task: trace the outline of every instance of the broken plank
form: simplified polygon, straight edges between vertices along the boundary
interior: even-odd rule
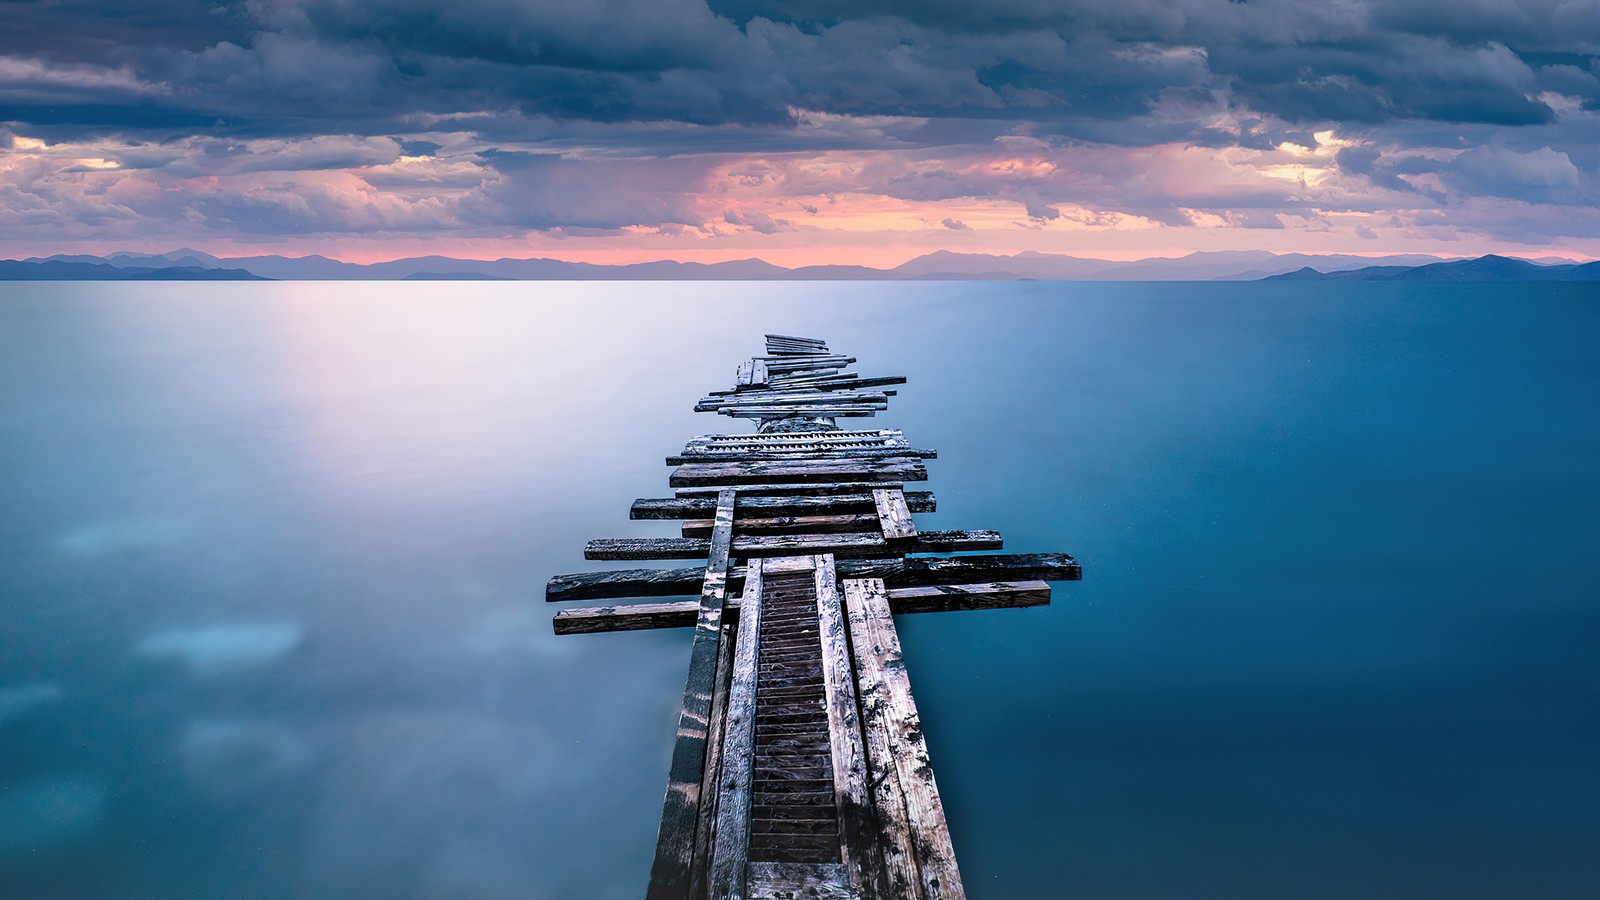
[[[712,541],[701,538],[603,538],[589,541],[584,548],[584,558],[593,561],[691,559],[707,556]]]
[[[875,506],[873,495],[866,491],[816,496],[748,496],[741,488],[738,502],[739,522],[746,522],[745,515],[749,514],[755,517],[815,514],[873,510]],[[714,512],[716,504],[712,497],[682,497],[678,498],[642,498],[635,501],[630,510],[630,518],[637,520],[695,519]],[[936,510],[936,499],[930,491],[901,491],[911,512],[932,512]]]
[[[879,488],[904,487],[902,482],[841,481],[835,482],[801,483],[755,483],[737,485],[742,504],[747,497],[760,496],[803,494],[820,495],[829,495],[861,492],[870,494],[871,490]],[[674,492],[678,498],[713,496],[721,489],[717,485],[676,488]]]
[[[691,649],[689,670],[683,696],[647,896],[647,900],[680,900],[688,896],[692,877],[697,816],[700,812],[700,790],[706,758],[706,743],[721,628],[721,615],[727,589],[727,576],[736,492],[730,489],[719,493],[715,532],[708,542],[710,555],[704,569],[695,634]]]
[[[684,464],[673,471],[668,484],[674,488],[715,485],[735,485],[766,482],[909,481],[927,481],[927,472],[921,461],[913,457],[889,457],[884,459],[751,462],[699,462]]]
[[[737,518],[735,524],[736,533],[743,535],[761,535],[807,533],[861,532],[876,526],[878,520],[875,514],[842,515],[810,515]],[[713,525],[712,520],[692,520],[683,522],[681,536],[691,538],[709,536]]]
[[[870,772],[874,808],[878,816],[880,850],[889,897],[921,899],[921,879],[911,835],[911,824],[885,721],[889,713],[882,673],[872,649],[861,645],[873,637],[863,622],[867,610],[859,595],[860,580],[844,580],[845,612],[852,644],[864,742]]]
[[[1001,549],[1002,541],[998,532],[986,530],[923,531],[912,537],[890,543],[878,531],[816,534],[733,535],[731,552],[736,556],[759,557],[797,553],[830,553],[855,554],[879,551],[898,553],[942,552]],[[604,538],[591,540],[585,546],[584,557],[596,561],[688,559],[706,556],[711,550],[711,541],[703,538],[663,537],[659,538]]]
[[[910,538],[917,534],[903,491],[891,489],[875,489],[873,495],[882,533],[885,538],[890,540]]]
[[[776,398],[710,398],[695,405],[694,412],[720,411],[728,409],[781,408],[792,407],[847,407],[868,406],[881,409],[887,409],[888,395],[878,392],[858,394],[848,394],[820,392]]]
[[[717,414],[738,418],[757,419],[776,419],[802,417],[827,418],[873,417],[878,412],[887,410],[887,404],[863,404],[854,406],[834,407],[774,407],[718,408]]]
[[[695,407],[696,411],[704,411],[726,407],[763,405],[768,406],[777,406],[816,402],[841,405],[871,402],[886,402],[889,394],[883,391],[811,390],[749,393],[730,395],[709,395],[698,401]]]
[[[851,449],[821,449],[810,447],[801,447],[790,450],[724,452],[670,456],[666,458],[666,465],[673,466],[694,462],[778,461],[796,459],[857,459],[911,456],[923,459],[937,458],[937,451],[933,449],[867,447]]]
[[[896,615],[931,612],[961,612],[967,610],[1022,609],[1050,606],[1050,586],[1043,581],[988,581],[979,585],[933,585],[914,588],[890,588],[890,610]],[[655,604],[629,604],[616,607],[585,607],[557,612],[553,621],[556,634],[588,634],[603,631],[640,631],[657,628],[686,628],[694,624],[698,601],[668,601]],[[739,597],[729,597],[723,606],[723,620],[730,621],[739,614]]]
[[[879,531],[829,534],[739,535],[736,530],[733,545],[734,554],[757,557],[798,553],[858,555],[872,553],[909,553],[999,549],[1002,544],[1000,535],[993,531],[940,531],[924,532],[912,539],[892,543],[885,541]]]
[[[827,390],[893,386],[907,383],[907,376],[863,376],[853,373],[844,373],[833,376],[814,376],[803,379],[791,379],[802,382],[801,386],[818,390]],[[712,396],[744,395],[746,391],[719,390],[708,392]],[[750,394],[759,395],[768,390],[794,389],[787,385],[783,387],[772,387],[747,390]]]
[[[918,557],[899,560],[839,560],[836,565],[841,578],[883,578],[890,587],[1028,580],[1051,581],[1081,580],[1081,566],[1072,556],[1062,553],[1035,554],[994,554],[941,557]],[[552,602],[639,597],[687,596],[697,592],[704,570],[700,566],[668,569],[634,569],[555,575],[546,584],[546,600]],[[730,588],[743,578],[743,569],[735,568],[729,572]]]
[[[745,608],[738,627],[724,728],[723,764],[719,783],[708,882],[710,896],[718,898],[744,898],[750,834],[756,705],[762,584],[762,573],[758,563],[749,574]]]
[[[1024,608],[1049,605],[1049,586],[1041,582],[1016,582],[981,585],[944,585],[932,587],[890,589],[891,609],[896,615],[1006,608]],[[667,602],[634,604],[561,610],[552,618],[555,634],[595,633],[615,631],[687,627],[695,625],[697,605],[693,599]],[[730,620],[737,617],[741,603],[737,598],[728,600],[723,615]]]
[[[836,396],[869,390],[869,386],[846,382],[838,385],[830,385],[823,387],[808,385],[795,387],[754,389],[731,391],[713,391],[703,395],[702,404],[713,399],[748,401],[778,398],[795,395],[807,395],[822,393]]]
[[[850,405],[858,403],[888,403],[888,394],[881,391],[787,391],[780,393],[741,394],[732,396],[708,396],[695,405],[698,411],[731,407],[805,405]]]
[[[901,829],[888,828],[889,836],[907,841],[899,848],[913,858],[920,883],[920,896],[929,900],[963,900],[965,895],[917,709],[912,694],[885,586],[880,579],[847,579],[842,584],[865,724],[879,753],[871,762],[873,782],[880,786],[879,799],[890,793],[885,811],[893,818],[895,796],[901,801],[905,817]],[[919,896],[910,891],[897,896]]]
[[[853,882],[865,896],[876,897],[882,895],[882,861],[876,850],[874,820],[868,786],[868,775],[845,620],[841,605],[834,558],[828,555],[818,556],[815,577],[817,603],[816,622],[822,647],[821,659],[828,721],[833,780],[842,855]]]
[[[762,336],[768,340],[776,340],[819,345],[825,345],[825,339],[811,337],[791,335],[769,333]]]
[[[836,430],[825,431],[805,431],[762,434],[708,434],[695,436],[687,442],[686,452],[690,452],[690,448],[723,448],[734,446],[821,442],[850,442],[877,439],[904,444],[904,433],[896,429]]]
[[[567,609],[559,611],[552,619],[555,634],[567,634],[686,627],[694,625],[698,612],[698,601],[678,601]],[[728,614],[729,606],[724,606],[724,616],[732,620]]]
[[[770,372],[775,376],[797,370],[826,367],[831,368],[839,368],[857,361],[855,357],[846,356],[835,354],[827,354],[814,357],[798,358],[787,361],[772,361],[768,367]]]
[[[1052,592],[1048,583],[1041,581],[1001,582],[895,587],[889,589],[890,609],[897,614],[958,611],[1000,608],[1022,608],[1049,605]]]
[[[1005,608],[1024,608],[1049,605],[1051,592],[1050,585],[1040,581],[1018,581],[889,588],[890,609],[895,615]],[[615,631],[689,627],[695,624],[698,604],[692,600],[567,609],[554,614],[553,625],[556,634],[594,633]],[[731,596],[724,604],[724,619],[730,620],[738,615],[740,600]]]
[[[733,654],[737,632],[736,617],[727,616],[725,605],[718,647],[711,712],[708,729],[705,767],[701,782],[700,810],[696,820],[695,846],[691,874],[690,898],[706,897],[706,882],[714,837],[714,828],[728,695],[731,686]]]

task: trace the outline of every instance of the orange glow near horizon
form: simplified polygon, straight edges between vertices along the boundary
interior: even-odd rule
[[[755,258],[783,267],[842,265],[889,269],[936,250],[1002,256],[1033,252],[1115,261],[1237,250],[1378,257],[1406,252],[1466,258],[1493,253],[1527,258],[1600,259],[1600,236],[1570,237],[1544,244],[1498,240],[1471,223],[1542,215],[1539,207],[1491,198],[1478,208],[1428,206],[1422,196],[1376,185],[1339,169],[1337,154],[1359,143],[1327,129],[1314,134],[1314,147],[1287,141],[1270,148],[1208,148],[1176,143],[1130,148],[1084,145],[1055,146],[1018,136],[940,151],[887,149],[745,154],[597,162],[567,161],[581,188],[552,202],[539,182],[503,194],[508,177],[471,152],[400,156],[380,162],[301,170],[208,162],[216,171],[175,177],[118,163],[134,147],[94,141],[54,143],[18,134],[0,164],[0,188],[7,178],[103,211],[128,239],[89,233],[51,240],[12,236],[3,249],[16,258],[64,253],[167,252],[187,246],[222,257],[318,255],[361,265],[429,254],[476,260],[543,258],[607,266],[666,261],[713,263]],[[250,153],[288,158],[326,149],[315,140],[257,142]],[[647,224],[515,230],[508,221],[656,222]],[[330,228],[316,233],[274,234],[270,229],[297,215]],[[261,233],[242,231],[231,218],[240,209],[262,215]],[[142,217],[141,208],[169,216],[176,207],[182,218]],[[205,146],[178,149],[205,162]],[[369,140],[355,143],[362,152],[382,151]]]

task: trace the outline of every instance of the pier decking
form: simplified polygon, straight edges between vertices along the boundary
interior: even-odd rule
[[[710,392],[694,409],[757,422],[757,433],[700,435],[667,460],[674,497],[635,500],[631,519],[681,521],[679,537],[595,539],[584,548],[591,560],[705,559],[704,566],[620,570],[554,576],[545,590],[550,601],[692,598],[562,610],[553,617],[557,634],[692,626],[689,666],[647,900],[721,900],[725,898],[859,898],[863,900],[945,900],[965,895],[894,624],[894,614],[1048,605],[1051,581],[1078,580],[1082,570],[1064,553],[910,557],[906,554],[1003,549],[997,531],[919,531],[912,515],[935,510],[934,494],[905,487],[927,479],[932,450],[913,449],[899,430],[844,430],[837,419],[873,416],[886,408],[902,376],[864,377],[845,371],[856,358],[835,353],[818,338],[767,334],[766,353],[739,364],[733,388]]]

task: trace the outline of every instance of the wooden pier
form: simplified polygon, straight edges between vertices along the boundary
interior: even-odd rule
[[[673,497],[635,500],[631,519],[681,521],[680,536],[592,540],[584,551],[591,560],[705,560],[704,566],[621,570],[554,576],[546,587],[548,601],[636,599],[624,605],[565,609],[553,617],[557,634],[677,627],[695,629],[647,900],[846,898],[862,900],[952,900],[965,895],[895,628],[894,614],[1046,605],[1051,581],[1078,580],[1082,573],[1074,558],[1061,553],[907,557],[914,554],[1003,549],[995,531],[919,531],[912,515],[935,510],[934,494],[905,487],[927,479],[932,450],[913,449],[899,430],[843,430],[836,420],[884,411],[904,376],[864,377],[845,371],[856,359],[830,351],[822,339],[767,334],[766,353],[738,365],[735,386],[702,397],[694,409],[757,422],[757,433],[701,435],[668,460]]]

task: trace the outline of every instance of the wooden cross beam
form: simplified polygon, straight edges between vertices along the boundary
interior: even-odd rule
[[[865,559],[837,561],[842,578],[881,578],[891,587],[923,586],[1023,580],[1073,581],[1082,579],[1081,567],[1071,555],[1059,553],[1042,554],[1003,554],[957,557],[915,557],[902,560]],[[546,599],[553,602],[654,597],[687,596],[698,591],[703,572],[699,567],[668,569],[632,569],[553,576],[546,585]],[[742,566],[729,569],[730,587],[742,584],[745,572]]]
[[[886,589],[890,610],[897,614],[1004,608],[1019,608],[1049,605],[1051,587],[1043,581],[1023,581],[893,588]],[[556,634],[569,634],[688,627],[697,623],[698,601],[679,601],[565,609],[555,614],[553,624]],[[723,607],[724,622],[736,621],[741,609],[741,598],[729,596]]]
[[[738,503],[742,523],[748,521],[744,514],[753,514],[752,518],[787,515],[828,514],[862,511],[877,511],[875,491],[883,488],[869,488],[863,491],[836,494],[751,496],[741,489]],[[634,501],[629,517],[636,520],[669,519],[699,519],[714,512],[716,504],[714,498],[689,496],[679,498],[641,499]],[[910,512],[934,512],[937,502],[932,492],[901,491]]]

